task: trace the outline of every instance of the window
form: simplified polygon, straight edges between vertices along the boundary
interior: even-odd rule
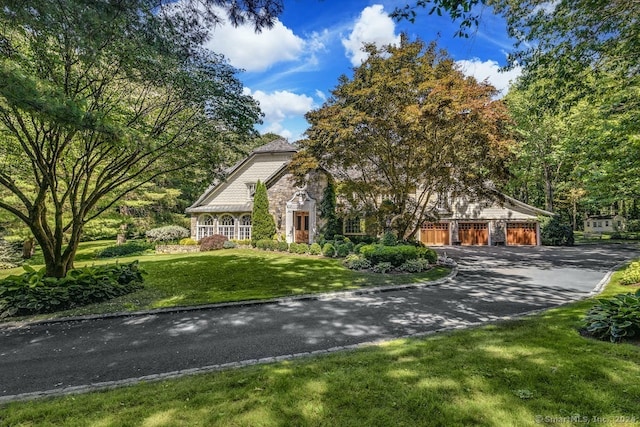
[[[361,220],[358,216],[353,218],[349,218],[344,221],[344,235],[351,234],[363,234],[363,228]]]
[[[235,239],[235,221],[233,217],[229,215],[224,215],[219,218],[218,225],[218,234],[224,235],[229,239]]]
[[[244,215],[240,218],[239,223],[239,234],[238,238],[241,240],[247,240],[251,239],[251,216],[249,215]]]
[[[622,225],[621,221],[617,221],[617,226],[619,227],[623,226]]]
[[[197,240],[200,240],[205,237],[215,234],[215,225],[214,227],[215,219],[210,215],[206,214],[199,217],[198,219],[196,237]]]
[[[588,221],[587,220],[586,227],[590,227],[590,222]]]
[[[602,227],[602,222],[600,221],[597,222],[597,227]]]
[[[605,227],[608,227],[609,225],[609,221],[605,221]]]
[[[248,198],[251,199],[253,199],[255,194],[256,188],[256,183],[246,183],[247,189]]]

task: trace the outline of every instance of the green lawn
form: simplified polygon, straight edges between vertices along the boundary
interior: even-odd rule
[[[164,255],[151,254],[117,259],[123,263],[138,259],[143,269],[148,272],[143,290],[106,302],[57,313],[29,317],[38,319],[85,314],[98,314],[124,311],[263,299],[304,294],[345,290],[368,286],[395,285],[434,280],[446,276],[450,270],[443,267],[437,267],[427,272],[418,274],[377,274],[356,272],[343,267],[340,260],[302,255],[244,249],[224,250],[190,254]],[[112,263],[114,259],[96,260],[93,253],[113,242],[91,242],[82,244],[77,257],[76,265]],[[0,277],[21,273],[21,269],[0,271]],[[36,256],[32,263],[36,267],[39,260]],[[4,320],[18,320],[13,318]]]
[[[523,319],[472,329],[434,335],[426,338],[397,340],[355,351],[126,387],[109,391],[9,404],[0,409],[0,426],[379,426],[534,426],[546,421],[547,425],[590,425],[628,426],[640,424],[640,347],[629,344],[610,344],[581,337],[577,330],[583,315],[593,301],[583,301]],[[616,283],[616,275],[603,296],[630,291]]]

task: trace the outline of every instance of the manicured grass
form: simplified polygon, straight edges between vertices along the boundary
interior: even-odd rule
[[[169,255],[147,255],[118,258],[119,262],[129,262],[138,259],[142,268],[147,272],[143,290],[105,302],[62,312],[30,317],[36,319],[85,314],[99,314],[124,311],[263,299],[304,294],[354,289],[367,286],[395,285],[433,280],[446,276],[450,270],[443,267],[436,267],[427,272],[418,274],[379,274],[355,272],[342,266],[341,260],[328,258],[244,249],[227,249],[201,253]],[[114,259],[99,260],[93,259],[93,253],[112,242],[90,242],[82,245],[75,265],[114,263]],[[21,268],[0,272],[0,277],[21,273]]]
[[[615,344],[582,338],[577,331],[584,313],[594,301],[590,299],[523,319],[467,330],[435,335],[427,338],[398,340],[355,351],[140,385],[96,393],[9,404],[0,409],[0,425],[23,426],[229,426],[405,426],[428,425],[457,426],[534,426],[544,422],[548,425],[590,425],[628,426],[640,424],[640,347],[629,344]],[[631,291],[617,284],[615,276],[604,295]]]

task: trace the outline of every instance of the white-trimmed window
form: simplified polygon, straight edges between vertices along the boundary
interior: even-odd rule
[[[235,239],[235,220],[232,216],[227,214],[228,215],[223,215],[219,218],[218,223],[218,230],[217,234],[223,235],[230,239]]]
[[[353,218],[348,218],[344,220],[344,235],[364,234],[363,229],[362,221],[358,216]]]
[[[239,236],[238,236],[240,240],[247,240],[251,239],[251,216],[247,214],[242,216],[239,221]]]
[[[198,217],[197,231],[196,236],[196,240],[200,240],[205,237],[210,236],[215,234],[215,219],[210,214],[205,214]]]

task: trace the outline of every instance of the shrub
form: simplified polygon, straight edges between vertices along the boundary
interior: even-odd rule
[[[336,252],[334,247],[333,244],[329,243],[325,243],[325,244],[322,249],[322,252],[323,256],[328,257],[334,257]]]
[[[281,252],[288,252],[289,250],[289,246],[291,245],[285,241],[277,241],[274,250],[277,250]]]
[[[366,245],[360,248],[360,253],[374,265],[384,262],[390,262],[394,267],[398,267],[403,264],[408,260],[412,259],[416,259],[428,252],[423,250],[424,249],[409,245],[387,246],[380,244],[375,244],[371,245]]]
[[[205,251],[209,251],[222,249],[224,247],[224,243],[228,240],[226,236],[217,234],[216,235],[208,236],[200,240],[200,251],[204,252]]]
[[[629,294],[617,295],[610,299],[602,299],[598,300],[598,304],[591,308],[584,319],[586,330],[593,336],[599,339],[617,342],[640,334],[640,289],[634,294]]]
[[[289,244],[289,252],[292,253],[299,254],[303,254],[307,253],[309,249],[309,245],[305,243],[294,243],[296,242]]]
[[[139,268],[137,261],[129,264],[86,267],[69,271],[65,278],[45,277],[45,268],[38,271],[25,265],[26,272],[19,276],[10,276],[0,282],[0,318],[58,311],[111,299],[141,289],[144,271]]]
[[[314,255],[321,255],[322,253],[322,249],[319,243],[313,243],[309,248],[309,254]]]
[[[379,273],[383,274],[388,272],[392,270],[393,268],[392,264],[388,262],[381,262],[375,265],[374,265],[372,269],[374,273]]]
[[[351,244],[347,243],[336,244],[336,256],[342,258],[347,256],[350,252],[350,245]]]
[[[256,242],[256,248],[263,250],[271,251],[280,250],[280,242],[274,240],[268,239],[262,239],[257,241]]]
[[[438,255],[436,251],[430,248],[424,247],[425,246],[421,246],[417,248],[418,256],[419,258],[423,258],[427,260],[429,263],[433,264],[437,263],[438,257]]]
[[[189,237],[185,238],[184,238],[179,241],[179,245],[183,245],[188,246],[198,245],[198,242],[195,240]]]
[[[637,261],[630,264],[624,271],[620,279],[620,283],[624,285],[629,285],[633,284],[640,283],[640,261]]]
[[[238,245],[245,246],[251,245],[251,240],[249,239],[231,239],[231,241],[232,241]]]
[[[392,233],[388,232],[383,235],[379,243],[385,246],[395,246],[398,244],[398,240],[396,236]]]
[[[235,246],[237,246],[235,242],[227,240],[223,242],[223,249],[232,249],[237,247]]]
[[[554,246],[572,246],[574,242],[573,228],[568,224],[564,224],[559,216],[555,216],[550,219],[546,219],[541,226],[541,239],[543,245]]]
[[[360,256],[353,254],[349,254],[342,263],[348,268],[354,270],[365,270],[371,268],[371,263],[366,259]]]
[[[359,254],[362,247],[366,245],[367,244],[362,242],[357,244],[356,244],[353,249],[353,253],[355,254]]]
[[[0,239],[0,270],[3,269],[13,268],[19,266],[23,261],[21,257],[22,253],[22,244],[19,242],[14,243],[8,242],[3,239]]]
[[[430,264],[428,260],[423,258],[419,258],[417,259],[413,259],[405,261],[398,269],[401,271],[411,273],[417,273],[431,269],[430,268]]]
[[[628,232],[640,232],[640,220],[636,219],[632,220],[627,221],[626,230]]]
[[[186,238],[190,236],[190,231],[186,228],[180,226],[170,225],[149,230],[145,233],[145,237],[152,242],[177,242],[181,239]]]
[[[109,246],[97,252],[95,256],[98,258],[109,258],[126,256],[133,255],[137,255],[154,248],[154,244],[144,241],[129,241],[121,245],[115,245]]]

